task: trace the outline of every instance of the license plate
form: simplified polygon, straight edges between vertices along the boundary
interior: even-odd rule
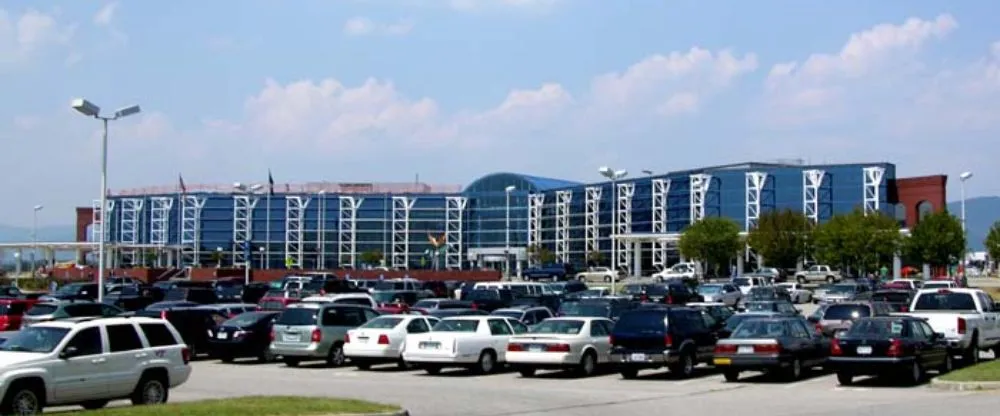
[[[223,340],[228,339],[228,333],[223,332],[219,332],[218,334],[217,332],[217,339]]]
[[[857,347],[857,354],[862,355],[870,355],[872,352],[872,347],[870,346],[861,346]]]
[[[296,334],[284,334],[282,338],[283,342],[298,342],[300,339],[300,335]]]
[[[728,358],[717,358],[713,359],[713,364],[716,365],[730,365],[732,364],[732,360]]]
[[[737,352],[739,354],[753,354],[755,349],[751,346],[739,346]]]
[[[544,351],[544,347],[541,345],[532,345],[529,347],[529,351],[534,352],[540,352]]]
[[[436,342],[422,342],[419,344],[419,348],[424,349],[437,349],[440,347],[440,343]]]
[[[366,343],[368,341],[369,337],[360,337],[358,338],[362,343]]]
[[[630,354],[629,359],[631,361],[645,361],[648,359],[647,358],[646,354],[640,353],[632,353],[634,354]]]

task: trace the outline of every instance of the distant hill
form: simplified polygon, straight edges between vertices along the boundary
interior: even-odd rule
[[[75,227],[71,225],[58,225],[54,226],[41,226],[37,228],[38,241],[43,242],[70,242],[75,241],[76,237]],[[17,227],[4,225],[0,225],[0,243],[31,242],[31,227]],[[0,262],[5,264],[13,261],[13,251],[4,252],[2,258],[0,258]],[[24,255],[28,256],[29,252],[25,250]],[[73,258],[70,253],[67,258]]]
[[[990,228],[995,221],[1000,220],[1000,197],[996,196],[990,196],[988,197],[982,197],[970,198],[966,200],[966,225],[969,237],[970,250],[979,251],[983,250],[983,242]],[[961,216],[961,206],[959,201],[955,201],[948,204],[948,209],[954,216]]]

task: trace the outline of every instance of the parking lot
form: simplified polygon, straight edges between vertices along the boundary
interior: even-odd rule
[[[839,416],[851,415],[981,414],[1000,407],[1000,394],[944,392],[924,386],[906,388],[894,387],[872,380],[860,380],[855,387],[838,387],[834,375],[823,374],[790,384],[774,382],[762,377],[749,377],[738,383],[726,383],[720,375],[706,368],[694,379],[679,381],[662,372],[627,382],[614,373],[586,379],[576,379],[558,374],[540,374],[537,378],[525,379],[511,372],[487,376],[472,376],[460,371],[430,377],[420,371],[376,370],[364,372],[349,368],[330,369],[317,367],[287,368],[280,364],[222,364],[215,361],[195,362],[194,374],[189,382],[172,392],[172,401],[255,395],[302,395],[347,397],[402,404],[416,416],[429,415],[501,416],[527,415],[688,414],[738,414],[742,416],[821,415]]]

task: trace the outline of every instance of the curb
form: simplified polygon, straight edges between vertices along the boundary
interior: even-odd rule
[[[410,416],[409,413],[406,409],[401,409],[401,410],[393,412],[375,413],[371,414],[359,415],[360,416]]]
[[[943,390],[956,391],[975,391],[996,390],[1000,390],[1000,382],[969,382],[947,381],[936,379],[931,379],[930,387]]]

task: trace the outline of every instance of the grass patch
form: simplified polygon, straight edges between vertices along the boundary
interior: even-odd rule
[[[358,400],[305,397],[275,396],[252,396],[235,398],[172,403],[154,406],[130,406],[83,412],[87,416],[203,416],[279,416],[344,415],[391,412],[401,410],[396,406],[386,405]]]
[[[940,379],[945,381],[966,382],[1000,382],[1000,360],[992,360],[987,362],[983,362],[977,365],[960,369],[941,376]]]

